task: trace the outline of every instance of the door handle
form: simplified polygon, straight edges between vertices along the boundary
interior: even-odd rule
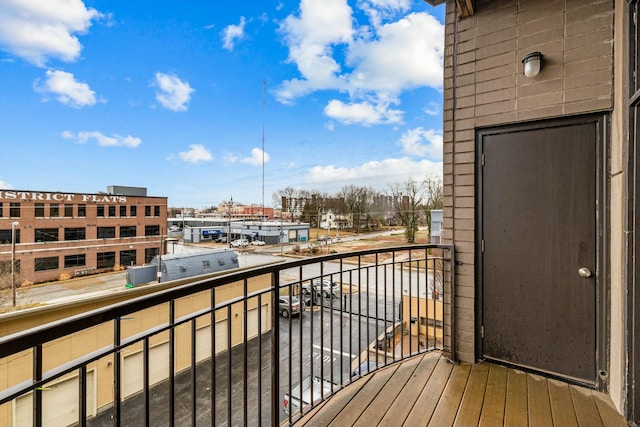
[[[578,269],[578,275],[584,278],[588,278],[592,276],[592,274],[591,270],[587,267],[582,267]]]

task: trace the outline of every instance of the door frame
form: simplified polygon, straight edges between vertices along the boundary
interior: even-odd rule
[[[575,116],[481,128],[476,128],[475,137],[475,207],[476,211],[475,226],[475,326],[475,346],[476,360],[483,359],[483,274],[482,267],[483,263],[482,242],[483,208],[482,201],[483,191],[482,168],[483,138],[492,135],[582,124],[594,124],[596,131],[596,197],[597,204],[596,213],[596,263],[597,267],[596,278],[596,317],[595,334],[596,356],[595,388],[602,391],[608,391],[609,352],[610,342],[610,313],[609,305],[610,301],[609,286],[610,282],[609,255],[610,240],[609,235],[609,204],[608,200],[609,186],[608,176],[610,152],[609,135],[609,117],[607,112]],[[539,373],[546,376],[594,388],[594,384],[586,384],[553,373],[536,371],[532,369],[513,365],[519,369]],[[508,364],[503,361],[497,363]]]

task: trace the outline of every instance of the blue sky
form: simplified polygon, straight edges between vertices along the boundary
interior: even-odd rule
[[[335,194],[345,185],[370,186],[383,193],[392,184],[442,174],[442,75],[444,6],[434,8],[419,0],[331,0],[191,2],[163,0],[0,0],[0,189],[96,193],[112,185],[146,187],[150,196],[168,196],[169,206],[203,208],[233,198],[234,202],[272,206],[272,194],[286,186]]]

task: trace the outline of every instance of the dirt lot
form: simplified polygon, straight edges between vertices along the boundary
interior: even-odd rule
[[[337,253],[387,247],[399,246],[407,244],[406,237],[400,228],[397,234],[383,236],[369,237],[351,241],[351,240],[338,243],[333,243],[329,245],[323,244],[319,245],[315,250],[311,249],[297,254],[302,256],[325,255],[328,253]],[[419,231],[416,236],[416,243],[420,243],[424,244],[429,242],[427,231]],[[379,261],[384,261],[384,256],[380,255],[378,258]],[[287,255],[297,255],[294,251]],[[354,234],[345,234],[341,236],[351,236]],[[374,261],[374,255],[370,261]],[[312,231],[312,236],[315,235]]]

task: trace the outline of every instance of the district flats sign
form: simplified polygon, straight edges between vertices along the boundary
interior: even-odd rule
[[[63,202],[69,202],[108,203],[126,203],[127,199],[126,196],[105,194],[73,194],[67,193],[45,192],[11,191],[13,190],[0,190],[0,201],[31,201],[36,202],[40,201]]]

